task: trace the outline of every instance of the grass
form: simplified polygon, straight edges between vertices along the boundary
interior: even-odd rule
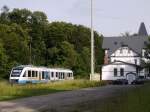
[[[143,85],[127,92],[122,93],[120,96],[112,98],[110,101],[106,101],[106,102],[107,103],[102,106],[107,108],[101,109],[99,107],[98,111],[104,112],[108,111],[106,112],[150,112],[150,83],[146,83],[148,84]]]
[[[95,87],[102,86],[106,84],[106,82],[100,81],[102,82],[98,81],[94,81],[82,80],[73,80],[71,81],[64,81],[54,82],[39,84],[33,84],[19,85],[15,85],[11,86],[8,82],[4,81],[1,81],[0,84],[0,101],[7,100],[9,100],[19,98],[33,96],[41,95],[45,95],[51,93],[59,92],[64,91],[74,90],[82,88]]]
[[[105,99],[101,101],[102,100],[97,99],[97,101],[93,101],[86,103],[79,104],[70,112],[150,112],[150,83],[147,83],[147,84],[140,86],[138,86],[128,91],[123,91],[119,94],[113,97]]]

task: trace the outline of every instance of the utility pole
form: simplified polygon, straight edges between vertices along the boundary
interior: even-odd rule
[[[91,81],[94,74],[94,37],[93,24],[93,0],[91,0],[91,70],[90,79]]]
[[[31,66],[32,64],[32,44],[31,46],[32,42],[32,37],[30,35],[30,45],[29,45],[30,57],[29,62]]]

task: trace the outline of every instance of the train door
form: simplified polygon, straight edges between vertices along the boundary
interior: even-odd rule
[[[51,80],[51,72],[49,70],[48,75],[48,79]]]
[[[39,71],[39,80],[42,80],[41,71]]]
[[[65,77],[64,75],[66,81],[67,79],[67,73],[65,71],[64,73]]]

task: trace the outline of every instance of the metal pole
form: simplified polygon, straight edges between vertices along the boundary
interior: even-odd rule
[[[32,49],[31,51],[32,47],[31,45],[32,39],[31,35],[30,37],[30,47],[29,45],[30,49],[29,47],[30,53],[30,60],[29,61],[31,62],[29,62],[31,66],[32,62]]]
[[[91,0],[91,69],[90,80],[92,80],[92,76],[94,75],[94,37],[93,24],[93,0]]]

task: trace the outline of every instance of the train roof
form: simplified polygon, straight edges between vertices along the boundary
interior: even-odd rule
[[[72,70],[63,68],[50,68],[42,66],[38,66],[30,65],[21,65],[13,68],[22,68],[29,67],[42,69],[46,69],[57,70],[68,71],[72,72]]]

